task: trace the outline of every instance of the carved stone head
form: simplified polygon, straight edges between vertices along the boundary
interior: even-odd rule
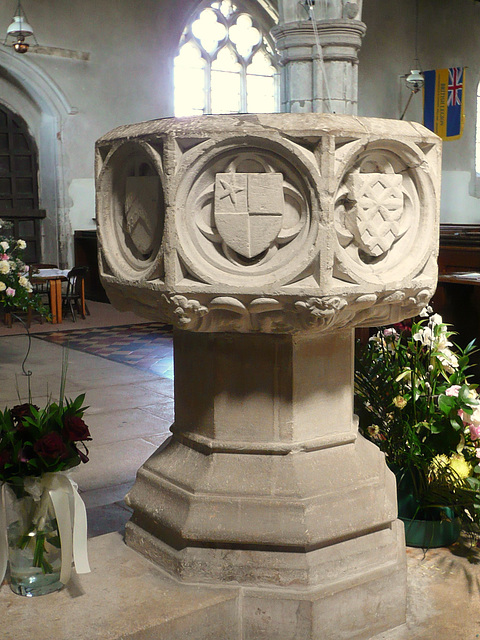
[[[439,218],[440,140],[420,125],[397,121],[314,114],[269,114],[166,119],[118,128],[97,141],[97,212],[102,282],[112,302],[121,309],[135,309],[150,318],[173,323],[180,328],[199,331],[281,332],[334,330],[347,326],[370,326],[399,320],[423,309],[436,287]]]

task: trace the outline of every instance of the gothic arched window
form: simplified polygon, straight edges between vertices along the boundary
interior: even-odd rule
[[[236,0],[202,2],[183,32],[174,66],[175,116],[196,115],[215,113],[265,113],[278,111],[278,73],[272,41],[257,19]]]

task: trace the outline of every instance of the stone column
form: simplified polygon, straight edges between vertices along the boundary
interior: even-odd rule
[[[279,24],[271,30],[280,56],[282,68],[282,112],[322,112],[342,114],[356,114],[358,98],[358,52],[367,27],[361,20],[361,1],[331,0],[327,2],[317,1],[310,10],[308,2],[293,2],[289,0],[279,0],[280,17]]]
[[[360,640],[402,623],[405,619],[406,575],[403,526],[396,518],[396,484],[379,449],[359,435],[353,411],[353,328],[398,321],[423,309],[436,285],[439,214],[440,148],[438,138],[418,124],[314,114],[277,114],[168,119],[118,128],[97,142],[97,207],[102,281],[114,305],[174,324],[175,380],[175,418],[171,440],[143,465],[128,499],[134,513],[127,527],[126,542],[182,581],[238,588],[244,640]]]

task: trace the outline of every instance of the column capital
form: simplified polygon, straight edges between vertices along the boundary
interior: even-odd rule
[[[316,26],[324,61],[335,60],[358,61],[358,52],[361,46],[362,39],[366,31],[366,26],[362,21],[340,19],[318,20]],[[276,25],[271,31],[276,43],[277,48],[281,54],[281,63],[286,64],[291,61],[304,60],[312,60],[315,54],[313,49],[316,44],[315,31],[311,21],[300,21]]]
[[[325,2],[318,1],[312,5],[313,14],[317,21],[339,19],[361,21],[363,0],[329,0]],[[279,7],[280,23],[299,22],[310,18],[311,12],[306,0],[294,3],[289,0],[278,0]]]

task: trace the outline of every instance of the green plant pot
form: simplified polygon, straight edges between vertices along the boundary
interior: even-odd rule
[[[446,547],[456,542],[460,534],[461,530],[460,520],[456,517],[451,520],[423,520],[400,517],[405,527],[405,531],[406,545],[411,547],[430,548]]]
[[[449,546],[457,540],[461,531],[460,519],[455,517],[454,509],[446,506],[424,509],[413,494],[413,484],[410,475],[397,468],[393,468],[397,482],[398,518],[405,524],[405,531],[406,545],[411,547],[430,548],[435,548]]]

